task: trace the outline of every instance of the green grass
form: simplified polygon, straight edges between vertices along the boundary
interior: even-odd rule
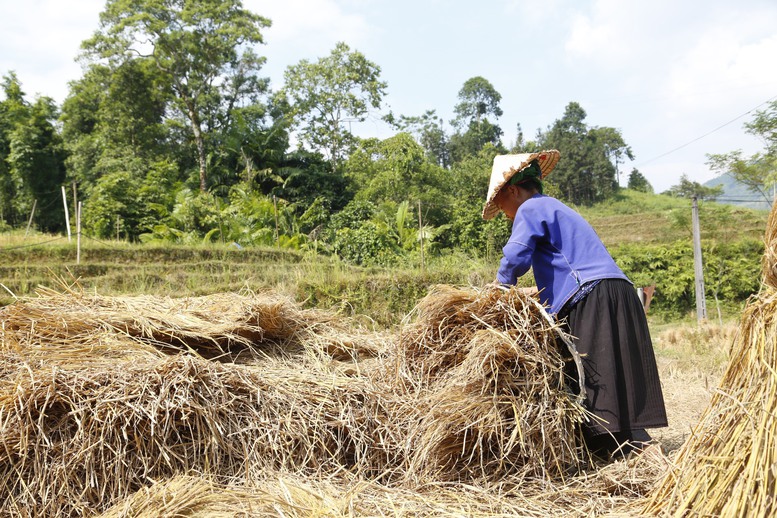
[[[76,261],[76,238],[68,242],[67,237],[13,231],[0,234],[0,284],[0,305],[12,302],[15,296],[29,296],[40,286],[54,287],[75,284],[86,291],[103,295],[150,294],[165,296],[188,296],[245,289],[259,292],[270,290],[291,296],[309,307],[338,308],[345,313],[367,315],[382,325],[397,324],[433,284],[482,285],[494,279],[498,258],[487,261],[453,253],[427,259],[423,271],[415,259],[395,268],[360,268],[329,257],[307,252],[267,247],[242,248],[219,244],[192,246],[130,244],[122,241],[82,240],[80,261]],[[577,208],[592,224],[608,247],[616,251],[620,245],[642,244],[654,247],[681,241],[690,243],[690,201],[624,190],[613,200],[590,208]],[[700,209],[703,245],[714,242],[738,242],[745,239],[762,239],[768,213],[704,202]],[[728,301],[724,306],[725,318],[740,310],[741,303]],[[662,321],[661,315],[653,314],[656,323]],[[530,283],[532,279],[521,279],[522,286]],[[708,312],[716,310],[708,300]],[[760,267],[749,259],[755,272]]]
[[[592,207],[575,207],[579,212],[590,222],[607,246],[611,246],[632,243],[657,244],[692,239],[692,210],[690,200],[627,190],[622,190],[612,199]],[[714,240],[728,243],[742,239],[762,239],[765,231],[768,212],[703,201],[699,205],[700,234],[703,240]]]
[[[88,240],[83,243],[78,263],[75,242],[53,236],[36,235],[21,239],[18,233],[0,234],[0,281],[5,289],[0,289],[0,304],[8,304],[18,297],[33,295],[38,286],[57,288],[74,285],[85,291],[106,295],[152,294],[162,296],[191,296],[245,290],[256,292],[271,291],[290,296],[309,307],[335,309],[349,315],[366,315],[382,326],[395,325],[423,297],[430,286],[436,284],[482,284],[493,279],[496,266],[461,257],[446,256],[429,261],[422,271],[416,264],[393,268],[363,268],[347,264],[337,259],[299,251],[270,248],[238,248],[224,245],[164,246]]]

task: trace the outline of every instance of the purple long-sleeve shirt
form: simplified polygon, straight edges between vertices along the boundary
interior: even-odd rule
[[[614,261],[594,230],[581,215],[555,198],[538,194],[521,204],[514,219],[511,236],[504,248],[496,280],[504,284],[515,284],[517,279],[532,268],[542,303],[549,307],[549,313],[558,313],[567,301],[587,282],[600,279],[615,278],[629,280]]]

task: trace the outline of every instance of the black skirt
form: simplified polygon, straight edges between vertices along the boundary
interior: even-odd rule
[[[583,362],[586,394],[586,407],[597,417],[584,425],[583,430],[588,437],[606,433],[612,433],[668,426],[667,417],[654,353],[644,310],[635,289],[629,282],[619,279],[606,279],[598,283],[586,297],[574,305],[566,316],[566,324]],[[569,372],[577,383],[576,369],[570,368]]]

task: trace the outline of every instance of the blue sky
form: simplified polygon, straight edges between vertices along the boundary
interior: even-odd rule
[[[265,31],[265,44],[257,50],[268,59],[264,72],[275,89],[282,85],[284,68],[302,59],[315,60],[328,54],[338,41],[343,41],[381,67],[381,76],[388,84],[385,111],[414,116],[432,108],[448,122],[463,82],[477,75],[489,80],[502,97],[503,116],[498,120],[508,144],[514,140],[518,123],[529,138],[561,116],[567,103],[575,100],[586,110],[588,125],[617,127],[635,154],[635,161],[620,166],[625,174],[636,166],[659,192],[677,183],[682,173],[700,183],[712,178],[704,155],[742,149],[747,155],[763,148],[762,142],[744,132],[743,126],[764,103],[777,97],[777,3],[772,0],[543,0],[484,0],[480,2],[429,0],[244,0],[244,6],[272,20],[273,26]],[[15,70],[30,98],[39,92],[61,102],[67,94],[67,82],[82,75],[75,59],[80,43],[96,30],[103,0],[3,0],[0,23],[0,74]],[[392,134],[375,113],[367,122],[352,125],[354,131],[364,136],[386,137]]]

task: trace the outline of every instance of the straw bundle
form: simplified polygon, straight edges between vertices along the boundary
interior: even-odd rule
[[[34,370],[22,365],[16,373],[0,381],[0,497],[3,509],[40,516],[80,515],[86,510],[98,510],[156,480],[178,474],[208,473],[223,480],[238,478],[248,481],[267,468],[280,468],[309,473],[335,472],[344,468],[359,471],[372,461],[369,454],[380,455],[380,448],[372,448],[378,423],[371,413],[379,414],[380,399],[371,395],[372,388],[366,381],[323,372],[300,372],[298,368],[281,363],[266,363],[261,369],[222,364],[186,355],[105,366],[99,369],[68,370],[56,367]]]
[[[772,211],[766,236],[766,252],[763,271],[765,286],[761,294],[752,299],[743,313],[738,334],[732,346],[729,363],[717,391],[697,426],[678,454],[675,466],[651,495],[644,507],[645,512],[677,516],[774,516],[777,512],[777,382],[777,245],[777,206]]]
[[[516,290],[464,290],[441,286],[420,302],[416,319],[390,344],[379,334],[354,333],[326,312],[302,311],[292,304],[243,295],[221,295],[180,300],[145,297],[87,297],[80,293],[42,292],[40,297],[4,308],[0,380],[0,501],[8,512],[45,516],[98,512],[159,480],[199,473],[215,483],[252,484],[270,469],[317,477],[348,473],[405,489],[454,481],[491,488],[553,482],[584,463],[576,426],[586,415],[564,388],[564,362],[555,340],[563,335],[536,303]],[[260,351],[249,366],[225,363],[243,349]],[[220,353],[218,363],[201,357]]]
[[[579,468],[584,458],[578,425],[585,417],[585,410],[573,400],[565,387],[564,364],[556,339],[561,332],[545,315],[540,305],[517,289],[506,290],[490,287],[480,292],[440,285],[419,303],[417,321],[401,334],[393,371],[398,373],[394,382],[409,393],[408,400],[419,401],[424,408],[420,420],[410,429],[414,444],[408,469],[410,475],[421,479],[498,481],[509,475],[552,479]]]
[[[516,353],[525,358],[538,353],[537,360],[558,367],[564,363],[558,352],[557,338],[567,339],[560,326],[549,319],[543,309],[534,299],[517,288],[507,289],[495,286],[488,286],[481,290],[458,288],[446,285],[439,285],[432,288],[427,296],[421,300],[405,320],[405,325],[400,334],[396,360],[396,368],[401,382],[416,386],[427,384],[447,375],[449,370],[462,363],[473,348],[472,340],[475,335],[484,332],[504,333],[503,337],[517,346]],[[416,320],[409,324],[413,316]]]
[[[244,516],[256,516],[259,509],[266,511],[273,508],[273,500],[271,496],[257,490],[251,491],[222,487],[205,477],[178,476],[170,480],[144,488],[101,514],[101,518],[118,518],[130,516],[134,518],[151,518],[187,516],[193,518],[214,518]]]
[[[237,517],[254,516],[307,518],[316,516],[339,517],[370,516],[387,516],[412,518],[449,516],[464,517],[528,517],[545,518],[549,516],[581,517],[600,516],[625,516],[619,512],[626,503],[645,493],[655,480],[656,466],[639,459],[612,464],[591,475],[570,479],[565,483],[548,484],[536,481],[509,484],[511,488],[465,484],[444,484],[431,482],[415,487],[388,486],[345,472],[333,477],[300,477],[286,472],[266,471],[261,479],[250,485],[221,484],[207,477],[179,476],[152,484],[111,507],[100,517],[105,518],[147,518],[189,516],[196,517]]]
[[[764,282],[766,285],[777,289],[777,210],[773,209],[770,213],[765,234],[765,252],[762,263]]]
[[[364,340],[364,332],[345,327],[345,321],[327,312],[302,309],[291,300],[274,295],[258,295],[251,293],[221,293],[200,297],[176,298],[152,296],[110,297],[87,295],[82,291],[66,290],[61,292],[41,287],[37,297],[21,300],[0,310],[0,351],[14,351],[29,359],[78,363],[100,359],[132,359],[140,355],[159,357],[159,352],[172,353],[186,351],[223,361],[247,361],[261,354],[297,353],[305,342],[315,341],[324,352],[339,359],[363,356],[374,356],[381,345],[374,337]]]

